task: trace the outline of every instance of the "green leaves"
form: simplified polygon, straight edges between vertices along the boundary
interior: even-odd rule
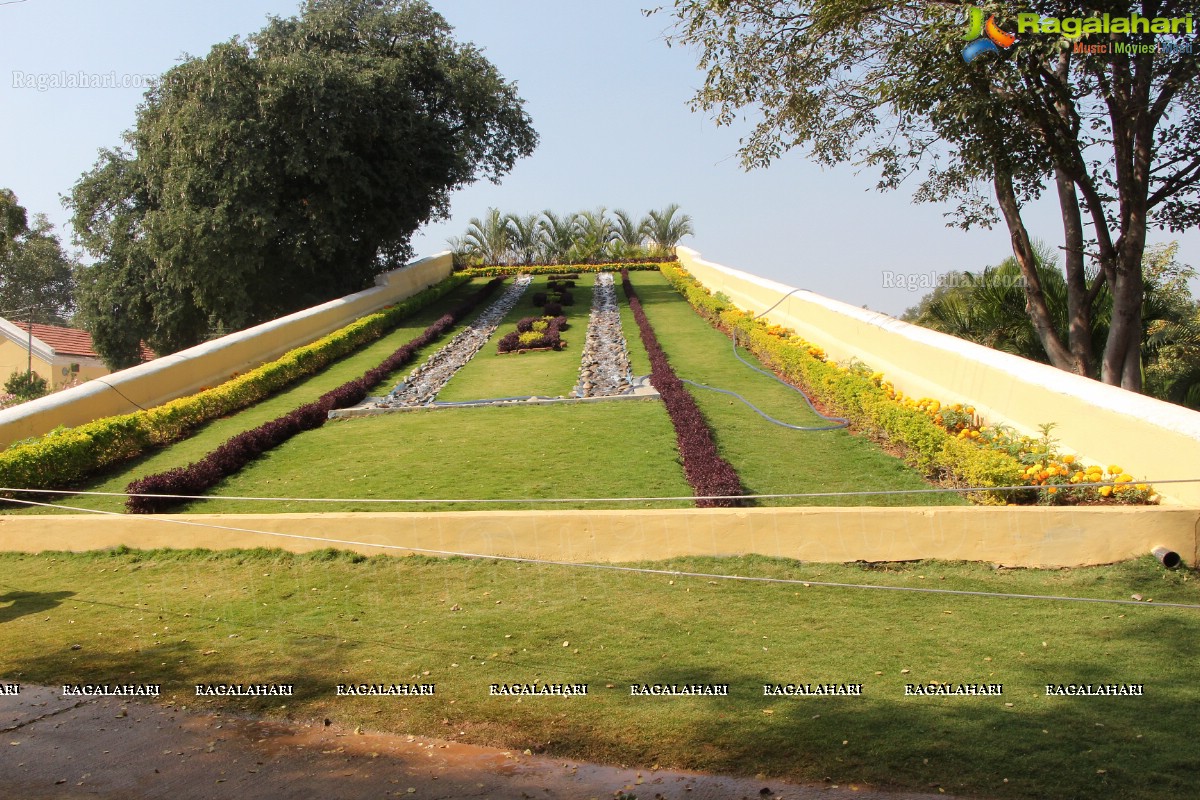
[[[409,238],[420,225],[447,212],[449,192],[483,177],[496,181],[536,146],[537,137],[516,91],[473,46],[454,41],[449,25],[423,1],[311,0],[298,18],[274,19],[258,34],[217,44],[207,56],[183,62],[166,73],[147,96],[134,130],[126,134],[131,150],[106,152],[73,191],[74,225],[96,260],[80,298],[87,324],[106,359],[118,363],[129,358],[131,343],[142,337],[163,353],[201,342],[213,328],[237,329],[364,288],[376,274],[403,264],[410,255]]]

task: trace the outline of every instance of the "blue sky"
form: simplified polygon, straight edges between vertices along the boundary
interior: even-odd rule
[[[824,171],[793,150],[767,170],[742,171],[736,155],[741,129],[717,128],[706,114],[690,112],[686,104],[702,81],[693,51],[667,47],[662,37],[668,19],[641,15],[654,0],[432,0],[463,40],[474,42],[519,90],[542,140],[538,149],[497,186],[483,181],[454,195],[451,220],[431,224],[413,239],[419,256],[445,249],[447,237],[461,234],[472,216],[483,216],[490,206],[517,213],[623,208],[638,215],[674,202],[692,216],[696,234],[684,241],[709,259],[849,302],[898,315],[923,293],[900,287],[893,276],[918,276],[958,269],[979,270],[1012,254],[1005,229],[965,232],[945,226],[944,207],[913,204],[907,191],[877,193],[875,173],[846,166]],[[202,55],[216,42],[261,29],[267,15],[291,16],[299,8],[296,0],[104,0],[27,0],[0,6],[0,183],[12,189],[30,212],[46,212],[68,242],[67,214],[59,199],[95,161],[98,149],[119,144],[121,132],[132,126],[141,88],[31,88],[38,76],[84,72],[136,84],[138,76],[160,74],[187,54]],[[1032,206],[1025,217],[1032,233],[1055,245],[1061,238],[1053,197]],[[1150,241],[1180,240],[1180,260],[1200,267],[1200,232],[1182,235],[1152,231]]]

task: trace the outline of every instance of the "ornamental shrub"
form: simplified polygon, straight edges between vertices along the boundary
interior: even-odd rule
[[[125,504],[130,513],[160,513],[185,500],[175,497],[148,497],[144,495],[196,496],[233,474],[255,458],[301,432],[323,426],[330,410],[356,405],[364,399],[372,386],[413,359],[418,351],[442,335],[497,289],[504,279],[499,277],[490,282],[365,374],[322,395],[317,401],[301,406],[254,429],[237,434],[199,460],[184,467],[149,475],[130,483],[125,489],[130,495]]]
[[[916,407],[908,407],[895,401],[894,391],[864,367],[845,369],[827,361],[823,350],[735,308],[726,296],[714,294],[677,265],[663,265],[662,273],[700,314],[720,329],[736,331],[738,343],[748,348],[763,364],[791,382],[804,388],[811,396],[837,414],[850,419],[855,428],[898,447],[905,462],[926,475],[963,486],[1011,486],[1025,483],[1022,463],[1008,452],[980,447],[936,424],[935,418]],[[1012,502],[1029,497],[996,492],[970,498],[978,502],[997,503]]]
[[[48,385],[47,380],[36,372],[28,372],[14,371],[4,385],[4,391],[12,395],[21,402],[32,400],[48,394]]]
[[[549,302],[544,305],[543,309],[544,315],[553,317],[562,315],[563,310],[561,304],[554,302]]]
[[[745,493],[738,476],[731,464],[720,456],[710,428],[691,395],[674,372],[659,342],[630,281],[627,269],[622,271],[622,285],[651,363],[651,384],[660,393],[675,431],[686,479],[700,498],[719,496],[725,499],[697,499],[697,507],[736,506],[744,502],[729,497]]]

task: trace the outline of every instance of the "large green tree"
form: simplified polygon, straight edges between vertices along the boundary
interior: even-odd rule
[[[81,275],[80,311],[102,354],[117,365],[134,359],[139,337],[163,353],[198,343],[212,328],[235,329],[363,288],[378,273],[402,264],[410,255],[410,237],[421,224],[447,214],[449,193],[484,176],[495,182],[536,146],[537,138],[514,85],[504,79],[476,47],[455,41],[450,26],[422,0],[307,0],[296,18],[274,18],[257,34],[215,45],[206,57],[189,59],[165,73],[148,93],[122,148],[104,151],[94,168],[75,185],[71,198],[77,235],[97,261]]]
[[[1150,224],[1181,231],[1200,221],[1196,200],[1200,185],[1200,58],[1171,46],[1181,40],[1147,33],[1088,34],[1081,43],[1104,46],[1104,51],[1074,52],[1075,40],[1053,33],[1022,33],[1013,45],[967,63],[962,54],[967,5],[957,2],[826,0],[676,0],[670,41],[697,47],[707,80],[692,100],[694,107],[715,112],[718,124],[730,124],[748,111],[758,117],[740,152],[746,167],[766,166],[792,147],[804,147],[821,164],[852,162],[879,167],[881,188],[894,188],[918,172],[917,198],[956,201],[951,223],[967,227],[1004,220],[1025,282],[1026,311],[1053,365],[1133,389],[1141,389],[1142,257]],[[1024,207],[1051,185],[1059,195],[1070,319],[1064,336],[1052,322],[1023,215]],[[1182,17],[1200,12],[1198,0],[1071,2],[1028,0],[1020,11],[1054,17],[1088,17],[1094,14]],[[1113,319],[1100,354],[1091,346],[1089,310],[1104,285],[1113,294]],[[1002,30],[1013,30],[1015,18],[998,4],[986,4],[982,16],[993,14]],[[1127,53],[1115,45],[1168,45],[1167,50]]]
[[[77,264],[64,251],[45,214],[34,214],[33,225],[29,226],[27,213],[10,190],[0,188],[0,314],[21,321],[29,319],[49,324],[64,324],[73,312],[73,270]]]

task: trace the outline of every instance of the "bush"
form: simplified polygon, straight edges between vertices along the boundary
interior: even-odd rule
[[[330,363],[381,337],[411,314],[437,300],[470,280],[467,276],[455,275],[401,302],[360,319],[313,342],[210,389],[144,411],[97,420],[71,429],[55,429],[40,438],[13,444],[0,453],[0,485],[25,488],[68,488],[95,472],[184,437],[201,424],[246,408],[301,378],[316,373]]]
[[[685,476],[697,495],[703,497],[720,496],[726,499],[697,499],[697,507],[727,507],[740,505],[744,502],[727,497],[746,493],[733,466],[719,455],[710,427],[690,394],[674,372],[658,340],[629,279],[628,270],[622,270],[622,285],[651,363],[651,384],[661,395],[676,433],[678,449],[682,460]]]
[[[35,372],[24,372],[14,371],[4,385],[4,391],[22,402],[32,400],[48,394],[48,384],[46,379]]]
[[[511,331],[500,338],[497,344],[498,353],[507,353],[527,349],[549,348],[560,351],[564,345],[559,332],[567,328],[567,321],[565,316],[545,317],[526,317],[518,321],[515,331]]]
[[[321,396],[317,401],[305,405],[253,429],[236,435],[197,461],[184,467],[146,476],[130,483],[125,489],[130,495],[125,504],[130,513],[160,513],[187,500],[179,497],[148,497],[143,495],[197,496],[239,470],[253,459],[302,432],[322,426],[327,421],[330,410],[356,405],[366,397],[370,388],[392,372],[413,360],[418,351],[441,336],[496,290],[504,280],[499,277],[483,287],[449,313],[443,316],[360,378],[348,382]]]
[[[703,317],[722,330],[736,330],[739,344],[748,348],[766,366],[798,386],[833,413],[850,419],[858,430],[897,447],[906,463],[932,478],[964,486],[1008,486],[1024,484],[1022,464],[1008,453],[982,448],[946,431],[920,410],[903,406],[889,396],[889,389],[865,368],[846,369],[827,361],[821,349],[734,307],[725,296],[715,295],[684,270],[674,265],[664,265],[662,273]],[[1015,498],[999,493],[984,493],[972,500],[993,503],[1009,502]]]
[[[600,264],[581,264],[495,265],[471,267],[455,273],[472,277],[510,276],[519,274],[548,275],[561,279],[578,279],[581,273],[611,272],[618,269],[639,270],[658,270],[660,265],[677,262],[675,256],[664,258],[644,258],[627,261],[613,261]],[[563,274],[564,267],[570,267],[571,274]]]
[[[544,315],[549,316],[554,316],[554,317],[562,315],[562,305],[556,302],[548,302],[543,307]]]

